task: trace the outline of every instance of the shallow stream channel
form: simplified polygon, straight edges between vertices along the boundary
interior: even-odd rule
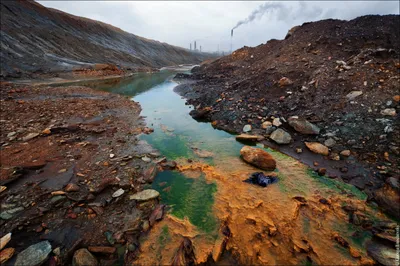
[[[189,69],[179,69],[175,71],[163,70],[157,73],[141,73],[130,78],[116,81],[91,82],[83,85],[97,89],[130,96],[141,105],[147,126],[153,128],[154,132],[148,135],[141,135],[141,141],[147,142],[169,160],[175,160],[178,165],[177,170],[159,172],[150,188],[160,191],[162,203],[167,204],[167,215],[144,235],[141,242],[141,254],[136,262],[141,265],[170,265],[184,238],[190,239],[193,244],[196,263],[239,264],[289,264],[304,265],[321,264],[352,265],[370,261],[365,246],[372,236],[371,232],[365,229],[365,224],[388,219],[381,212],[365,203],[366,195],[351,185],[322,176],[316,175],[313,170],[293,158],[259,144],[257,146],[269,152],[277,162],[277,169],[271,173],[264,171],[265,174],[277,176],[278,181],[264,188],[259,186],[243,182],[253,173],[261,170],[248,165],[240,157],[240,149],[245,145],[236,141],[234,135],[213,128],[211,123],[196,122],[189,114],[193,107],[185,105],[185,100],[173,91],[178,84],[172,80],[177,72],[189,71]],[[352,222],[355,213],[357,216],[358,222]]]

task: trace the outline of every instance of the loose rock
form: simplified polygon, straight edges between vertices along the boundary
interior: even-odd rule
[[[281,144],[289,144],[292,140],[292,139],[291,135],[282,129],[278,128],[280,129],[275,130],[270,136],[270,139],[274,140],[276,143]]]
[[[78,250],[74,253],[72,264],[74,266],[96,266],[98,265],[98,261],[97,260],[87,249],[83,248]]]
[[[89,246],[88,249],[91,252],[96,253],[100,253],[111,254],[115,253],[116,249],[115,247],[99,246]]]
[[[347,100],[349,100],[349,101],[354,99],[359,96],[363,94],[363,92],[361,91],[354,91],[350,92],[350,93],[346,95]]]
[[[394,108],[388,108],[381,111],[381,113],[382,115],[387,116],[396,116],[396,109]]]
[[[43,241],[36,244],[32,245],[18,254],[15,262],[15,266],[37,265],[40,265],[47,260],[49,254],[51,253],[52,249],[51,244],[47,241]]]
[[[236,136],[236,140],[249,141],[259,141],[263,139],[264,139],[264,137],[257,135],[243,134],[239,134],[241,135]]]
[[[325,146],[329,147],[333,147],[336,143],[336,141],[332,138],[328,138],[330,139],[327,139],[324,143]]]
[[[344,150],[340,152],[340,155],[347,157],[351,155],[351,151],[349,150]]]
[[[311,123],[304,119],[293,117],[292,117],[288,119],[288,121],[289,125],[293,127],[296,131],[303,134],[318,135],[320,131],[320,129],[315,125]]]
[[[14,254],[15,253],[15,249],[13,248],[9,248],[2,250],[0,253],[0,264],[2,264],[9,260]]]
[[[241,150],[240,152],[243,159],[245,161],[261,169],[273,171],[276,167],[276,163],[272,156],[270,154],[263,150],[259,148],[255,148],[248,146],[244,146]]]
[[[329,153],[329,148],[317,142],[305,142],[305,144],[309,150],[315,153],[327,156]]]
[[[12,233],[9,233],[7,234],[0,239],[0,250],[2,250],[8,243],[11,239],[11,237]]]
[[[121,188],[119,189],[112,194],[112,197],[115,198],[119,197],[124,194],[125,191]]]
[[[153,199],[158,198],[160,194],[159,193],[158,191],[151,189],[147,189],[130,196],[131,201],[132,200],[143,201],[147,201]]]
[[[252,129],[251,125],[245,125],[243,128],[243,132],[248,132],[252,130]]]
[[[282,125],[282,124],[279,118],[275,118],[272,123],[274,126],[278,127]]]

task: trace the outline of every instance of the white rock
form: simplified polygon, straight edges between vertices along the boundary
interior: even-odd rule
[[[121,188],[119,189],[112,194],[112,197],[115,198],[116,198],[124,194],[125,191]]]
[[[282,124],[279,118],[275,118],[272,123],[274,126],[278,127],[282,125]]]
[[[252,130],[252,129],[251,125],[245,125],[243,128],[243,132],[248,132]]]

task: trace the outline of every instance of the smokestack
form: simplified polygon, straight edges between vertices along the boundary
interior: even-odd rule
[[[200,44],[200,51],[201,53],[202,46]]]
[[[231,31],[231,37],[233,37],[233,28]]]
[[[192,43],[190,43],[190,50],[192,50]]]
[[[196,41],[194,41],[194,50],[196,50]]]

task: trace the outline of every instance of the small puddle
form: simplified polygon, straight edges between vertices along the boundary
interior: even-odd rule
[[[235,140],[233,135],[213,128],[210,123],[201,123],[192,119],[188,113],[192,110],[179,95],[173,92],[176,83],[171,80],[176,71],[165,70],[158,73],[148,74],[142,73],[131,78],[114,81],[79,84],[115,93],[132,96],[142,106],[142,115],[146,117],[147,126],[154,128],[154,133],[147,135],[141,135],[141,140],[147,142],[170,160],[176,160],[179,166],[177,171],[166,171],[158,173],[151,187],[160,192],[162,202],[169,206],[169,211],[165,218],[154,226],[141,242],[143,252],[140,254],[137,263],[145,265],[159,265],[170,264],[184,236],[190,238],[195,248],[196,262],[200,263],[221,258],[221,262],[234,260],[243,264],[326,264],[333,262],[344,265],[360,263],[360,259],[350,255],[349,248],[342,247],[333,239],[336,233],[348,241],[349,245],[360,253],[360,257],[366,257],[365,242],[371,238],[370,234],[365,234],[361,227],[349,224],[347,215],[341,207],[347,205],[358,206],[361,211],[360,215],[369,220],[386,219],[384,215],[365,204],[366,195],[351,185],[317,175],[309,168],[293,158],[271,149],[265,148],[277,161],[277,168],[273,173],[263,172],[278,176],[278,182],[265,188],[242,182],[252,173],[261,171],[243,162],[240,158],[240,150],[244,145]],[[222,224],[227,225],[231,233],[229,240],[222,234],[220,229]]]

